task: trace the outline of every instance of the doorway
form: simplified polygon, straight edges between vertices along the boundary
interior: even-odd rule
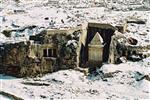
[[[99,60],[95,60],[98,61],[98,65],[99,63],[99,61],[101,61],[101,63],[104,62],[108,62],[109,56],[109,49],[111,41],[111,37],[114,33],[115,32],[115,28],[113,26],[105,24],[99,24],[95,23],[97,24],[91,23],[93,24],[88,24],[87,33],[86,41],[84,45],[82,43],[81,46],[80,51],[79,62],[79,66],[82,67],[87,67],[89,66],[88,62],[89,64],[89,55],[92,55],[88,53],[91,53],[88,51],[92,49],[90,48],[89,50],[89,45],[93,39],[96,34],[98,33],[101,37],[103,39],[103,43],[101,44],[100,40],[99,42],[100,43],[95,45],[103,45],[103,49],[101,48],[95,48],[99,51],[96,50],[95,53],[97,53],[97,55],[101,54],[102,58],[101,56],[102,60]],[[93,49],[94,51],[94,48]]]

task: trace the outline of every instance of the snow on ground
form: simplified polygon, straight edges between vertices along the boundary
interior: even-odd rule
[[[0,43],[4,43],[6,39],[5,35],[1,34],[0,35]]]
[[[23,0],[19,3],[15,3],[14,1],[10,0],[9,1],[9,2],[4,1],[1,5],[0,16],[0,22],[3,24],[0,24],[0,32],[3,32],[3,30],[17,30],[22,29],[25,27],[32,26],[36,26],[36,28],[30,29],[27,28],[26,30],[20,32],[16,31],[11,32],[15,35],[12,37],[11,41],[16,41],[19,37],[20,39],[19,40],[25,41],[29,39],[28,36],[40,33],[42,31],[41,28],[47,29],[48,28],[76,27],[77,25],[82,24],[87,22],[91,22],[108,23],[114,25],[122,23],[125,20],[130,17],[133,17],[146,20],[146,24],[144,25],[137,25],[133,24],[129,25],[128,29],[131,31],[125,35],[131,37],[136,37],[139,41],[137,45],[146,45],[149,43],[150,39],[150,32],[149,28],[150,24],[150,11],[121,11],[123,10],[117,11],[112,11],[104,7],[86,7],[84,8],[80,7],[76,8],[72,5],[67,4],[69,5],[62,4],[52,5],[52,3],[47,0],[45,0],[41,4],[41,0],[36,2],[32,1],[26,2]],[[86,1],[82,0],[80,1],[80,5],[83,1],[84,4],[85,2]],[[8,42],[8,40],[2,39],[0,41],[4,41]],[[24,34],[25,38],[22,38],[23,34]],[[17,39],[14,37],[16,35]]]
[[[1,77],[1,81],[2,87],[1,91],[3,91],[28,100],[28,99],[32,100],[32,99],[36,100],[43,99],[47,100],[50,99],[89,99],[87,100],[94,99],[114,99],[112,100],[121,99],[150,99],[150,83],[147,79],[137,80],[139,79],[145,75],[146,75],[150,76],[150,58],[147,58],[139,62],[131,62],[123,63],[118,65],[110,64],[104,64],[100,70],[104,70],[103,71],[104,74],[112,72],[115,72],[112,77],[108,77],[102,78],[102,75],[98,74],[97,75],[91,74],[93,75],[86,76],[82,73],[78,71],[72,70],[64,70],[60,71],[50,74],[48,74],[40,78],[41,77],[35,78],[30,78],[24,79],[20,78],[12,79],[3,79],[4,76]]]
[[[0,94],[0,100],[12,100],[7,97]]]
[[[85,75],[80,72],[73,70],[64,70],[60,71],[50,74],[48,74],[40,78],[36,78],[32,79],[30,78],[24,79],[20,78],[16,78],[8,76],[0,75],[1,91],[7,92],[27,100],[35,99],[34,100],[44,99],[48,99],[52,98],[57,99],[103,99],[150,99],[150,82],[145,79],[140,80],[139,78],[141,78],[146,75],[150,76],[150,58],[148,58],[138,62],[131,62],[123,63],[118,65],[110,64],[104,64],[101,69],[104,72],[96,75],[83,76]],[[125,33],[124,36],[136,38],[138,41],[138,45],[148,45],[150,41],[150,11],[111,11],[106,8],[102,7],[83,7],[81,2],[77,9],[72,7],[74,6],[69,5],[66,7],[65,5],[55,6],[50,5],[46,6],[47,0],[43,3],[39,2],[23,2],[24,0],[20,3],[20,6],[11,0],[6,0],[10,2],[4,1],[1,5],[0,10],[0,32],[4,30],[15,30],[26,29],[22,31],[13,31],[10,38],[5,37],[2,33],[0,33],[0,43],[10,43],[20,41],[24,41],[28,40],[29,36],[40,33],[43,29],[52,28],[70,27],[74,27],[80,24],[91,21],[91,22],[108,23],[114,25],[118,24],[122,22],[129,17],[133,17],[141,19],[146,20],[146,25],[129,24],[128,27],[129,32]],[[111,72],[115,72],[112,77],[103,77],[103,75]],[[37,26],[32,29],[26,28],[30,26]],[[1,95],[0,94],[0,99],[2,98],[8,99]],[[68,44],[73,42],[74,41],[69,41]],[[19,12],[14,12],[15,9]],[[22,37],[23,34],[26,37]],[[66,1],[62,0],[60,1]]]

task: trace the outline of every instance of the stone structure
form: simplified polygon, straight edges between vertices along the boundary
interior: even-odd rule
[[[99,33],[97,32],[93,38],[91,42],[91,43],[88,44],[88,52],[89,56],[88,54],[89,61],[89,63],[90,61],[92,66],[95,62],[99,63],[97,64],[100,65],[102,60],[103,48],[104,44],[103,46],[103,40]]]
[[[91,58],[89,58],[92,54],[92,59],[95,54],[97,52],[98,54],[94,57],[95,61],[98,61],[99,63],[94,62],[95,65],[93,66],[101,66],[102,62],[107,62],[109,57],[109,48],[111,40],[111,37],[117,28],[114,27],[108,24],[92,23],[87,23],[89,24],[85,25],[84,24],[85,28],[83,28],[83,32],[80,37],[79,46],[80,50],[79,48],[79,55],[78,53],[79,57],[79,62],[78,62],[80,67],[87,67],[92,65],[90,63],[89,65],[89,60],[91,60]],[[91,50],[94,50],[94,51],[91,52]],[[95,53],[93,52],[95,51]],[[101,65],[100,63],[101,61]]]
[[[125,60],[137,61],[142,60],[142,59],[147,57],[150,56],[150,54],[144,52],[148,52],[146,51],[150,50],[150,45],[144,46],[137,46],[129,44],[129,42],[126,37],[124,37],[120,32],[120,34],[112,36],[112,40],[110,46],[109,62],[110,63],[114,63],[116,64],[121,63],[123,62],[119,60],[121,59],[119,58],[124,57],[127,59]],[[119,41],[120,40],[122,41]]]
[[[99,33],[97,32],[91,41],[88,45],[88,67],[89,65],[90,69],[93,69],[91,71],[96,69],[96,66],[101,66],[102,65],[103,57],[102,59],[103,53],[103,49],[104,45],[103,44],[103,40]]]
[[[38,34],[33,36],[30,36],[30,41],[26,42],[22,42],[13,44],[4,44],[0,46],[0,73],[4,73],[19,77],[23,77],[28,76],[33,77],[38,75],[42,75],[46,73],[49,73],[57,71],[62,69],[79,68],[79,67],[84,68],[89,68],[89,72],[91,72],[95,71],[96,67],[101,67],[102,63],[105,62],[116,63],[120,63],[120,57],[124,57],[129,60],[133,60],[134,61],[139,60],[147,56],[147,55],[140,53],[150,49],[150,46],[143,47],[139,47],[130,45],[124,45],[126,44],[124,43],[129,41],[127,41],[126,37],[124,37],[122,33],[126,32],[126,28],[125,26],[121,26],[115,27],[111,25],[107,24],[95,23],[88,23],[81,26],[77,26],[76,28],[52,29],[49,29]],[[137,41],[131,38],[130,39],[129,38],[131,44],[132,41],[135,45]],[[120,42],[119,43],[119,38],[120,39],[125,42]]]

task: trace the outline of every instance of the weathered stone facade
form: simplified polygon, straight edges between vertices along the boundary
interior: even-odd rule
[[[149,49],[150,51],[150,45],[144,46],[140,46],[130,45],[130,44],[127,38],[122,35],[123,34],[120,34],[112,36],[112,40],[110,46],[109,62],[109,63],[113,63],[117,64],[118,63],[122,63],[121,59],[119,58],[123,57],[127,60],[136,61],[142,60],[142,59],[147,57],[150,56],[150,54],[146,53],[147,54],[143,53],[148,51]]]
[[[118,63],[122,62],[119,58],[124,57],[128,60],[136,61],[148,56],[150,56],[141,53],[147,51],[145,50],[150,50],[150,46],[141,47],[132,45],[130,45],[130,43],[136,44],[137,41],[131,38],[129,39],[123,36],[122,31],[123,33],[127,30],[123,27],[119,26],[119,30],[118,27],[114,27],[108,24],[92,23],[88,23],[87,25],[79,26],[75,28],[65,29],[49,29],[38,34],[33,36],[30,36],[30,41],[26,42],[22,42],[11,44],[4,44],[0,46],[0,73],[3,73],[19,77],[24,77],[28,76],[30,77],[34,77],[38,75],[42,75],[46,73],[49,73],[57,71],[63,69],[71,69],[75,68],[76,69],[80,67],[85,68],[89,68],[90,72],[94,71],[97,67],[101,67],[102,63],[105,62],[114,63]],[[129,45],[124,44],[127,42],[129,42]]]
[[[77,62],[76,57],[77,59],[76,49],[78,45],[79,37],[80,32],[81,34],[81,30],[78,30],[78,27],[77,30],[72,29],[68,30],[61,30],[53,31],[55,30],[44,31],[40,34],[33,36],[30,37],[30,41],[26,43],[27,42],[23,42],[12,44],[6,44],[1,46],[0,51],[1,49],[0,58],[0,69],[1,73],[4,73],[19,77],[29,76],[32,77],[46,73],[54,72],[59,70],[62,69],[66,69],[75,68],[77,64]]]
[[[79,66],[82,67],[89,67],[94,66],[94,68],[95,70],[95,67],[100,66],[101,66],[103,62],[107,62],[109,57],[109,48],[111,40],[111,36],[113,36],[116,29],[116,28],[108,24],[94,23],[88,23],[84,29],[83,27],[83,32],[80,37],[79,45],[80,49],[79,54]],[[94,58],[93,62],[94,61],[92,65],[90,63],[91,58],[89,57],[94,57]],[[97,39],[96,40],[95,42],[95,37],[96,38],[99,38]],[[84,30],[85,29],[87,30]]]
[[[20,67],[26,65],[25,61],[24,63],[26,57],[28,56],[29,52],[29,45],[30,45],[28,41],[26,44],[23,42],[19,42],[21,43],[9,44],[5,44],[1,46],[0,47],[0,70],[1,68],[0,72],[2,73],[4,72],[8,74],[10,73],[15,76],[18,75],[19,75],[18,69],[19,70],[22,68]]]

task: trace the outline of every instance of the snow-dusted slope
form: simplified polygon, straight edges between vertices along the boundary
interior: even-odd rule
[[[113,100],[120,99],[149,99],[150,89],[149,91],[150,83],[148,80],[144,79],[138,80],[145,75],[150,75],[150,68],[149,66],[150,62],[150,58],[148,58],[141,61],[139,63],[133,62],[129,62],[118,65],[109,64],[105,64],[102,68],[104,74],[114,72],[111,77],[106,77],[102,78],[103,76],[101,73],[96,75],[86,76],[85,77],[83,73],[73,70],[65,70],[46,75],[41,78],[37,78],[31,79],[32,78],[24,79],[3,79],[1,80],[2,88],[1,90],[25,99],[35,100],[44,99],[48,100],[49,99],[84,99],[88,100],[95,99],[115,99]],[[3,77],[5,76],[0,76]]]
[[[85,0],[79,0],[78,5],[73,5],[65,1],[68,0],[55,0],[59,1],[60,5],[51,5],[50,1],[56,1],[54,0],[19,0],[22,1],[18,4],[12,0],[1,0],[0,13],[0,43],[11,43],[19,41],[25,41],[29,39],[29,35],[39,34],[43,29],[51,28],[74,27],[80,24],[91,21],[91,22],[108,23],[114,25],[118,24],[122,22],[129,17],[133,17],[146,20],[146,24],[144,25],[129,24],[127,29],[131,31],[126,33],[125,36],[130,37],[135,37],[138,41],[138,45],[148,45],[150,40],[150,11],[125,11],[121,8],[128,8],[129,0],[123,0],[127,2],[120,4],[118,0],[118,3],[107,4],[107,8],[103,7],[96,7],[95,5],[91,5]],[[91,76],[86,77],[84,74],[74,70],[65,70],[43,76],[42,78],[28,79],[19,79],[11,77],[11,78],[0,75],[1,91],[4,91],[22,98],[28,100],[35,99],[33,100],[46,99],[54,98],[57,99],[101,99],[138,99],[150,99],[150,82],[145,79],[138,81],[138,78],[140,78],[144,75],[150,75],[149,69],[150,63],[150,57],[139,62],[129,62],[118,65],[109,64],[105,64],[102,68],[104,74],[114,72],[113,77],[109,77],[102,79],[103,75]],[[5,37],[2,33],[5,30],[13,30],[10,38]],[[121,11],[113,11],[108,8],[115,7]],[[29,30],[30,26],[37,26]],[[141,3],[141,5],[147,4],[149,3]],[[23,31],[17,31],[21,29]],[[137,0],[142,1],[143,0]]]
[[[114,25],[121,23],[129,17],[133,17],[142,19],[147,20],[147,21],[146,25],[142,26],[137,26],[135,25],[128,28],[131,29],[131,34],[126,34],[129,35],[135,35],[137,38],[141,36],[137,34],[132,34],[137,31],[139,32],[137,33],[145,33],[148,35],[147,39],[149,36],[149,25],[150,25],[149,21],[150,15],[150,11],[142,11],[144,12],[138,11],[131,11],[127,12],[119,11],[112,11],[107,9],[107,8],[102,7],[98,7],[78,8],[72,8],[75,6],[71,5],[63,5],[61,4],[58,6],[51,5],[51,3],[46,3],[46,1],[41,3],[30,2],[29,4],[26,2],[22,2],[18,4],[10,0],[12,2],[3,2],[1,8],[0,15],[0,23],[1,21],[0,28],[0,32],[2,32],[5,30],[14,30],[10,33],[12,34],[12,38],[11,39],[15,41],[19,38],[17,37],[23,37],[24,35],[24,38],[18,39],[24,41],[28,40],[28,36],[40,33],[43,29],[52,28],[72,27],[91,21],[91,22],[108,23]],[[35,28],[29,29],[30,26],[36,26]]]

